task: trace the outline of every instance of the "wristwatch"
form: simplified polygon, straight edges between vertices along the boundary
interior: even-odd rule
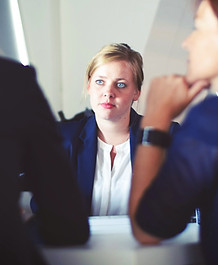
[[[155,129],[153,127],[147,126],[139,131],[138,138],[138,144],[147,145],[153,145],[165,148],[169,147],[171,141],[171,137],[169,133],[161,130]]]

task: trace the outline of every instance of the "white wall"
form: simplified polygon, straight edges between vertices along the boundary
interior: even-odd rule
[[[19,0],[20,8],[30,61],[36,67],[39,81],[47,96],[55,112],[63,108],[67,118],[84,109],[87,103],[83,99],[82,93],[83,85],[83,80],[87,64],[91,58],[104,45],[114,42],[125,42],[141,53],[143,53],[145,46],[153,21],[158,4],[160,0],[131,0],[127,1],[123,0],[92,0],[94,1],[82,0],[78,1],[74,0]]]
[[[193,16],[194,14],[190,4],[192,0],[178,0],[174,1],[170,0],[162,0],[159,4],[153,24],[151,30],[149,38],[146,45],[146,48],[143,54],[144,62],[144,68],[145,80],[141,97],[138,112],[144,112],[145,106],[142,101],[143,101],[146,95],[150,81],[154,77],[160,75],[173,74],[171,73],[181,74],[185,74],[186,70],[186,60],[187,54],[181,45],[183,41],[187,36],[190,32],[193,27]]]
[[[143,92],[139,104],[134,106],[141,114],[144,110],[144,99],[150,79],[156,75],[174,72],[179,73],[185,73],[186,63],[186,54],[182,49],[180,43],[191,30],[193,23],[193,11],[190,6],[191,0],[131,0],[127,1],[123,0],[78,0],[19,0],[20,7],[29,55],[30,61],[37,69],[39,80],[55,112],[63,109],[67,118],[71,117],[76,113],[83,110],[88,104],[88,100],[85,101],[82,94],[83,86],[83,80],[86,68],[89,61],[102,46],[114,42],[126,42],[133,48],[141,53],[144,59],[144,66],[145,80],[143,88]]]
[[[36,67],[39,82],[53,108],[54,112],[56,112],[62,108],[62,93],[61,60],[60,37],[60,0],[18,0],[24,31],[30,63]]]
[[[61,22],[62,60],[63,94],[63,107],[67,116],[71,116],[80,110],[84,109],[85,105],[84,99],[81,93],[83,86],[83,81],[86,68],[89,61],[101,47],[107,44],[115,42],[123,42],[127,43],[133,48],[142,53],[143,53],[147,39],[149,35],[159,0],[109,0],[95,0],[91,1],[85,0],[80,1],[70,0],[63,0],[61,7]]]
[[[150,81],[154,76],[170,74],[186,74],[187,52],[182,47],[182,42],[190,33],[193,29],[193,20],[196,6],[194,1],[190,0],[161,0],[158,7],[156,14],[146,46],[144,54],[143,52],[145,81],[143,87],[143,92],[140,98],[139,103],[138,112],[144,113],[145,106],[144,102]],[[208,92],[203,91],[181,115],[175,120],[182,121],[187,110],[194,104],[205,97]]]

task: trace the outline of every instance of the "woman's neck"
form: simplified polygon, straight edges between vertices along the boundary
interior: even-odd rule
[[[108,120],[101,120],[96,118],[97,123],[98,127],[98,137],[103,141],[108,144],[115,146],[123,143],[129,139],[129,119],[125,120],[121,120],[117,122],[115,122]]]

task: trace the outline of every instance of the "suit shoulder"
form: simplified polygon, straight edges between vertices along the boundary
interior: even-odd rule
[[[0,58],[0,72],[2,76],[8,78],[13,75],[13,77],[22,78],[23,72],[26,76],[29,73],[31,77],[35,77],[36,74],[35,71],[34,67],[30,66],[25,66],[19,62],[15,60],[7,58],[1,57]]]

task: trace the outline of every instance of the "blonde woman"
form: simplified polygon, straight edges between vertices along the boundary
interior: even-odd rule
[[[86,202],[87,210],[90,215],[126,215],[128,212],[128,204],[131,181],[132,167],[137,141],[137,135],[141,116],[134,111],[131,104],[139,99],[142,83],[144,78],[142,69],[143,63],[141,55],[132,49],[126,44],[119,44],[111,44],[104,47],[93,57],[87,68],[86,77],[87,91],[89,95],[92,109],[94,114],[88,117],[78,121],[64,122],[60,124],[60,128],[64,141],[64,145],[69,155],[70,160]],[[173,123],[171,128],[172,132],[177,127],[178,123]]]

